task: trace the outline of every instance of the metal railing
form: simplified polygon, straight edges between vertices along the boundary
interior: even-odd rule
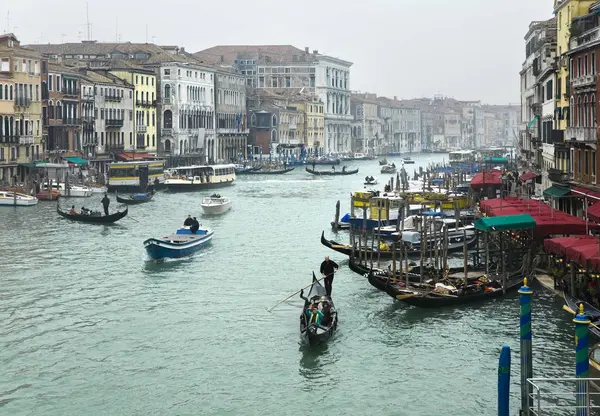
[[[530,392],[529,397],[529,407],[523,411],[526,416],[575,415],[577,410],[587,410],[587,415],[597,414],[589,411],[593,409],[600,409],[600,405],[594,403],[600,403],[600,379],[596,378],[533,378],[527,380]],[[585,393],[578,393],[578,382],[584,383],[579,388]],[[578,405],[577,400],[580,394],[579,400],[583,405]]]

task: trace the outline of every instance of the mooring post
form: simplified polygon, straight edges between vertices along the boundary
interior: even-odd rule
[[[576,362],[576,378],[578,378],[576,390],[576,416],[589,416],[588,395],[588,387],[586,378],[589,378],[589,327],[590,321],[585,314],[583,304],[580,304],[578,313],[573,320],[575,324]]]
[[[498,416],[509,416],[510,381],[511,363],[511,351],[510,347],[505,345],[502,348],[499,360],[498,371]]]
[[[340,203],[339,199],[336,203],[335,217],[334,221],[334,225],[333,229],[335,233],[336,231],[337,233],[338,229],[340,214]]]
[[[532,362],[532,340],[531,309],[531,303],[533,292],[527,285],[527,278],[524,278],[523,285],[519,290],[520,298],[520,335],[521,379],[521,414],[526,414],[531,402],[530,397],[530,388],[527,380],[533,377]]]

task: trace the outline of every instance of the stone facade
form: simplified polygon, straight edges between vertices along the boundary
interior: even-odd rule
[[[207,154],[210,161],[220,161],[227,162],[234,161],[247,157],[247,140],[249,132],[247,126],[245,77],[225,69],[218,69],[215,76],[216,130],[216,140],[210,141],[207,146],[208,150]]]

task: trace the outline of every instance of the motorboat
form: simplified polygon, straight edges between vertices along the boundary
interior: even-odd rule
[[[89,187],[91,190],[93,195],[94,194],[104,194],[108,192],[108,191],[107,187],[103,186],[91,186]]]
[[[86,186],[78,185],[67,184],[58,182],[54,180],[50,184],[51,188],[56,191],[59,191],[61,196],[66,197],[90,197],[93,193],[92,189]],[[48,183],[41,183],[41,190],[48,191]]]
[[[396,173],[397,169],[395,165],[393,164],[391,165],[386,165],[381,167],[381,173],[384,174]]]
[[[374,185],[378,184],[378,178],[370,175],[365,177],[364,185]]]
[[[403,157],[403,163],[406,164],[413,164],[416,162],[409,157],[405,157],[404,159]]]
[[[215,215],[222,214],[228,211],[232,208],[232,202],[229,198],[220,196],[219,194],[214,194],[209,197],[203,198],[200,205],[204,213],[210,215]]]
[[[214,235],[214,231],[203,228],[198,229],[195,233],[188,227],[182,227],[174,234],[159,238],[152,238],[148,239],[143,242],[145,248],[149,256],[155,260],[162,260],[168,258],[179,258],[188,256],[198,251],[210,243]]]
[[[10,191],[0,191],[0,206],[33,206],[37,204],[38,200],[36,197],[21,193]]]

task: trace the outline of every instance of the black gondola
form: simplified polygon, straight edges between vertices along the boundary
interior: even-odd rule
[[[75,221],[88,223],[103,224],[110,224],[115,222],[125,217],[128,213],[128,207],[123,211],[117,211],[116,213],[106,216],[99,213],[93,213],[89,215],[75,214],[71,214],[67,212],[61,211],[57,204],[57,213],[61,216],[65,218]]]
[[[593,306],[587,302],[579,300],[565,293],[564,294],[564,299],[570,313],[574,314],[579,314],[579,305],[583,303],[584,309],[584,314],[589,318],[590,322],[589,328],[590,332],[598,338],[600,338],[600,310]]]
[[[325,289],[317,279],[313,271],[313,283],[306,297],[305,303],[300,318],[300,332],[303,342],[307,345],[315,345],[324,343],[332,336],[337,327],[338,315],[331,297],[327,296]],[[309,324],[307,313],[312,303],[318,306],[319,303],[326,303],[330,306],[329,311],[324,312],[323,321],[324,325]]]
[[[243,175],[248,174],[255,173],[261,170],[263,166],[251,167],[253,166],[249,166],[247,167],[236,167],[235,169],[236,175]]]
[[[247,171],[246,174],[249,175],[275,175],[284,174],[292,171],[296,168],[294,167],[288,167],[290,168],[275,170],[264,170],[261,168],[257,170]]]
[[[123,197],[122,197],[117,194],[116,197],[117,202],[125,204],[132,205],[139,204],[151,201],[153,197],[153,193],[136,193],[138,194],[133,194]]]
[[[352,253],[352,246],[345,244],[341,244],[333,240],[327,240],[324,236],[324,230],[321,237],[321,243],[325,246],[340,253],[350,256]],[[449,253],[463,250],[464,244],[462,235],[460,235],[451,239],[455,241],[448,244],[447,251]],[[379,256],[380,259],[389,260],[393,258],[393,254],[392,250],[381,250],[375,249],[372,254],[375,256]],[[475,246],[477,242],[477,237],[474,233],[472,236],[467,235],[467,248],[469,249]],[[409,255],[416,255],[420,254],[420,246],[416,245],[409,245],[407,251]],[[360,253],[370,257],[372,252],[370,248],[361,248]],[[431,250],[438,241],[432,239],[428,241],[427,250]],[[396,249],[396,257],[399,258],[401,252],[405,251],[401,248]],[[358,256],[359,250],[355,250],[355,256]]]
[[[327,176],[340,176],[357,174],[360,170],[358,168],[353,170],[339,170],[333,171],[335,170],[320,171],[311,169],[307,167],[305,168],[306,172],[310,173],[314,175]]]

